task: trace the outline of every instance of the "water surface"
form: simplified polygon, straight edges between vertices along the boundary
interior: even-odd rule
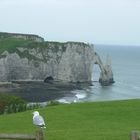
[[[97,82],[99,78],[100,72],[98,65],[94,65],[93,70],[93,75],[92,79],[94,82],[93,81],[93,86],[84,86],[83,89],[75,87],[76,86],[59,87],[55,87],[55,88],[50,85],[50,86],[43,83],[28,84],[17,86],[19,87],[12,88],[12,94],[18,95],[30,102],[42,102],[52,100],[59,100],[60,102],[64,102],[68,103],[73,102],[86,102],[91,101],[89,102],[99,101],[118,100],[131,99],[135,99],[140,98],[140,47],[129,47],[115,46],[111,46],[95,45],[95,50],[100,56],[104,63],[105,63],[107,55],[110,55],[112,59],[112,68],[113,70],[115,83],[112,85],[103,87]],[[1,87],[0,91],[3,92]],[[11,91],[7,93],[11,94]]]

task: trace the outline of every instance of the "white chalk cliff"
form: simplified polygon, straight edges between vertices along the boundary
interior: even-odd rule
[[[44,80],[45,78],[50,76],[57,80],[69,82],[87,82],[91,81],[92,70],[94,63],[98,63],[101,70],[101,72],[100,83],[104,83],[107,85],[111,83],[113,83],[113,77],[112,70],[110,64],[108,64],[104,66],[98,54],[94,52],[93,46],[84,43],[72,42],[61,43],[57,42],[45,42],[42,38],[42,43],[41,41],[37,42],[29,43],[29,45],[25,45],[23,44],[15,47],[13,52],[5,49],[5,50],[0,52],[0,82],[4,82],[16,80]],[[3,39],[4,38],[0,38],[0,43]],[[17,35],[16,38],[17,40]],[[1,48],[1,43],[0,46]]]

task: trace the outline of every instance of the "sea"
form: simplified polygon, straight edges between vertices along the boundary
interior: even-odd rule
[[[93,82],[93,86],[88,86],[90,87],[83,89],[85,90],[77,90],[71,91],[78,97],[74,99],[74,102],[89,102],[102,101],[119,100],[138,99],[140,98],[140,46],[129,46],[101,45],[96,45],[95,44],[94,49],[100,56],[104,64],[105,64],[108,56],[111,58],[112,62],[112,67],[114,78],[115,83],[109,86],[101,86],[98,81],[99,79],[100,74],[100,70],[98,65],[94,65],[93,70],[92,80]],[[59,100],[65,101],[70,100],[69,97],[63,97],[65,98]]]
[[[16,88],[10,92],[8,93],[20,96],[29,102],[43,103],[51,100],[55,100],[64,103],[86,102],[108,101],[115,100],[140,99],[140,46],[135,46],[103,45],[94,45],[94,49],[100,56],[104,64],[106,63],[106,60],[108,56],[111,58],[112,62],[112,69],[115,83],[109,86],[101,86],[98,81],[99,79],[100,74],[100,70],[98,65],[94,65],[93,67],[92,82],[93,80],[92,85],[88,86],[85,86],[85,87],[81,89],[77,89],[73,88],[74,89],[61,90],[61,89],[50,92],[51,90],[48,91],[45,84],[32,84],[24,85],[21,89],[20,87]]]

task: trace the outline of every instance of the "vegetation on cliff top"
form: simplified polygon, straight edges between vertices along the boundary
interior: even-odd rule
[[[55,53],[56,52],[59,50],[59,46],[61,46],[63,51],[67,50],[66,49],[66,44],[71,44],[69,45],[76,44],[85,46],[88,45],[82,42],[56,42],[50,41],[38,42],[28,39],[17,38],[13,37],[14,38],[10,37],[13,35],[6,33],[1,33],[0,31],[0,53],[1,55],[4,51],[8,51],[10,53],[17,52],[18,54],[17,48],[21,47],[24,48],[49,48],[51,47]]]
[[[0,42],[0,54],[4,52],[4,51],[8,51],[9,53],[16,52],[18,47],[28,48],[39,47],[37,46],[42,47],[43,46],[44,48],[44,43],[40,42],[41,43],[31,41],[29,40],[19,39],[11,38],[7,38],[5,39],[1,39]]]
[[[131,100],[127,101],[116,101],[104,102],[88,103],[84,103],[65,105],[52,106],[40,109],[39,110],[40,114],[43,116],[46,121],[47,127],[44,131],[45,135],[48,140],[92,140],[126,140],[130,139],[130,132],[133,130],[140,130],[140,124],[139,120],[140,112],[140,100]],[[32,122],[32,111],[27,111],[25,112],[0,116],[0,127],[1,133],[34,133],[36,129]]]

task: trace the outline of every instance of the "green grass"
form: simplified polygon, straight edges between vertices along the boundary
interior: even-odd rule
[[[105,102],[87,103],[83,103],[67,105],[50,106],[39,110],[41,115],[45,118],[47,124],[47,128],[45,130],[45,136],[47,140],[130,140],[130,132],[133,130],[140,130],[140,100],[130,100],[128,101],[115,101]],[[14,114],[6,115],[0,115],[0,133],[35,133],[36,127],[32,123],[32,111],[26,111],[26,112]]]
[[[12,38],[3,38],[5,39],[0,39],[0,54],[1,54],[5,51],[9,51],[7,52],[12,53],[16,52],[19,53],[18,49],[16,48],[20,47],[25,48],[30,48],[30,49],[34,48],[38,48],[41,50],[39,51],[44,51],[44,47],[46,50],[46,48],[50,48],[50,46],[53,52],[57,52],[59,50],[59,46],[62,46],[64,52],[66,48],[65,45],[67,43],[53,42],[48,42],[50,41],[42,42],[36,42],[29,40],[20,39]],[[51,46],[52,44],[53,46],[53,47]]]
[[[19,47],[24,46],[28,46],[28,44],[32,41],[20,39],[9,38],[7,39],[8,38],[0,40],[0,54],[4,52],[4,51],[8,51],[9,53],[16,52],[16,48]]]
[[[36,42],[29,40],[20,39],[12,38],[4,38],[6,39],[1,39],[0,42],[0,53],[1,55],[4,51],[8,51],[10,53],[15,53],[15,52],[22,58],[28,58],[29,60],[33,59],[37,59],[36,57],[30,54],[29,55],[29,51],[20,52],[18,49],[19,47],[24,48],[31,48],[29,49],[35,48],[39,48],[41,52],[45,51],[42,49],[48,47],[47,43],[43,42]],[[6,57],[4,56],[0,56],[1,57]]]
[[[65,51],[66,50],[66,46],[68,43],[72,45],[75,44],[79,45],[83,45],[86,46],[87,44],[80,42],[57,42],[49,41],[39,42],[35,42],[31,40],[20,39],[18,38],[6,37],[1,39],[0,37],[0,54],[4,52],[4,51],[8,51],[10,53],[18,52],[17,48],[19,47],[26,48],[40,48],[40,50],[44,48],[48,48],[52,47],[51,48],[54,53],[59,51],[59,46],[63,47],[62,48],[62,51]],[[8,35],[6,34],[5,34],[6,36]],[[42,51],[44,51],[43,49]]]

